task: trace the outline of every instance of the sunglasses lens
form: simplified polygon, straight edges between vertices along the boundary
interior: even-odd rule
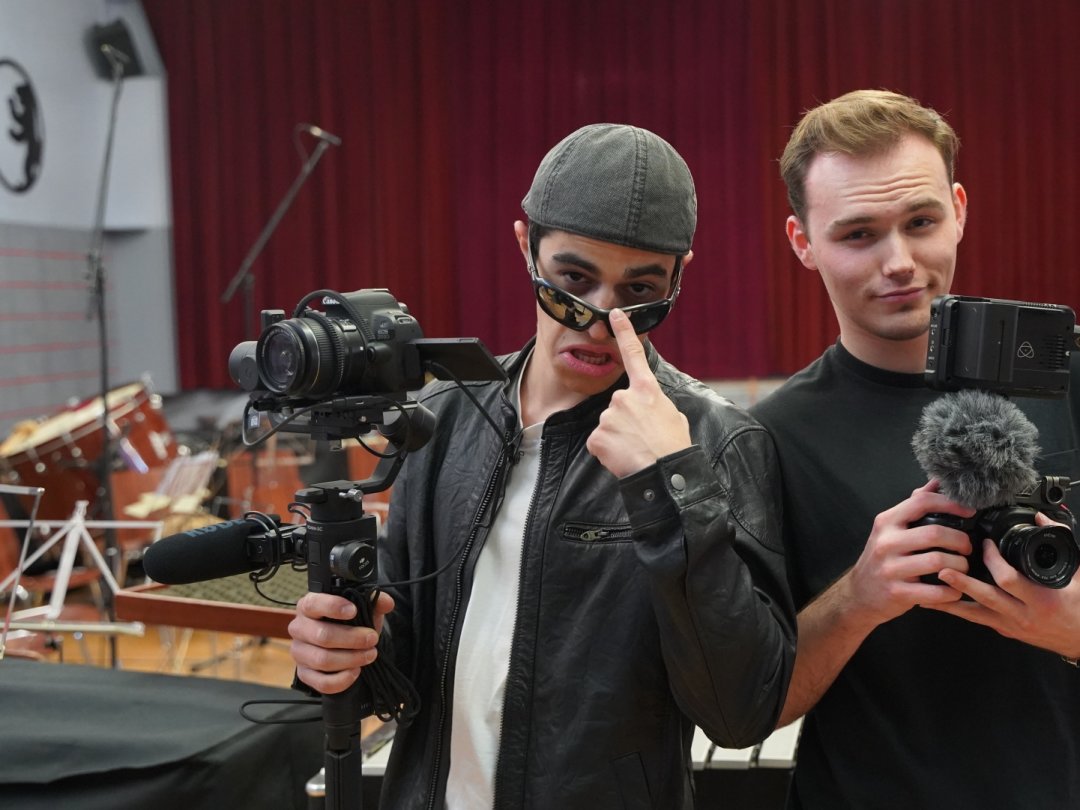
[[[580,300],[534,275],[534,287],[537,299],[543,310],[551,317],[567,327],[580,331],[588,329],[596,320],[601,319],[607,323],[608,331],[614,334],[603,310],[596,310]],[[671,308],[672,302],[669,298],[654,303],[627,308],[625,312],[638,335],[652,330],[665,319]]]
[[[581,330],[588,328],[594,319],[594,314],[588,309],[559,291],[543,284],[538,284],[536,288],[538,300],[546,312],[559,322],[574,329]]]
[[[650,331],[660,324],[666,317],[670,310],[670,302],[665,300],[638,310],[632,310],[626,313],[636,333],[641,334]]]

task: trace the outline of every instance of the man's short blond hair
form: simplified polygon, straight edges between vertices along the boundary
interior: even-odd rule
[[[955,159],[960,141],[952,128],[939,113],[909,97],[885,90],[858,90],[843,95],[806,112],[795,128],[780,159],[780,171],[788,190],[788,198],[794,214],[806,226],[805,179],[813,159],[819,154],[840,153],[855,156],[867,156],[881,153],[893,147],[903,136],[913,133],[927,138],[938,150],[944,161],[950,186],[953,181]]]

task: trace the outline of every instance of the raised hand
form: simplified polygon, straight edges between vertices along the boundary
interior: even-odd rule
[[[598,426],[587,440],[587,448],[611,473],[621,478],[644,469],[662,457],[686,448],[692,444],[687,419],[663,392],[649,367],[643,346],[625,314],[616,309],[611,312],[610,321],[629,382],[628,388],[615,391],[608,408],[601,415]]]

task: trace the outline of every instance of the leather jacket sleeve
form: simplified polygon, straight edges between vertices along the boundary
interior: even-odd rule
[[[781,518],[779,469],[771,439],[761,426],[750,423],[738,426],[720,442],[710,459],[698,444],[659,460],[656,464],[620,481],[622,496],[635,532],[635,552],[647,575],[672,690],[681,709],[717,743],[727,747],[746,747],[761,741],[774,729],[785,699],[795,655],[795,613],[785,574],[780,532]]]

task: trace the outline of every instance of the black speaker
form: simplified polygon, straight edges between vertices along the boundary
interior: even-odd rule
[[[87,45],[90,52],[90,57],[97,73],[102,78],[113,79],[113,66],[105,51],[106,47],[111,48],[120,64],[123,77],[142,75],[144,71],[129,31],[124,21],[119,18],[109,23],[92,26],[87,36]]]

